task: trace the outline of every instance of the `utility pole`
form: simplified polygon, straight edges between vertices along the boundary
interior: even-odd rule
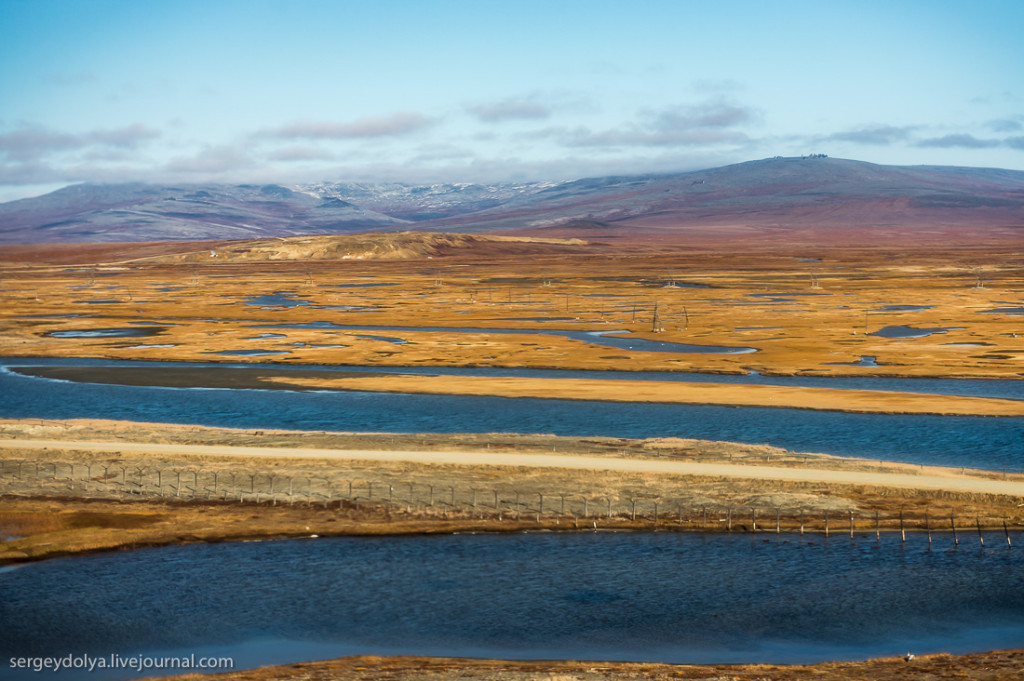
[[[657,300],[655,303],[652,322],[652,332],[658,333],[664,331],[664,328],[662,326],[658,309],[658,305]]]

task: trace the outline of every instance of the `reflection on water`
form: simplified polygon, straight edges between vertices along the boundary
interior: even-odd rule
[[[1006,549],[993,534],[984,549],[943,547],[939,535],[932,550],[922,541],[901,546],[898,536],[859,535],[855,540],[791,535],[698,535],[601,533],[455,536],[375,539],[348,538],[173,547],[51,561],[0,574],[0,621],[19,623],[0,630],[0,660],[15,655],[142,653],[199,648],[222,655],[237,655],[242,666],[360,653],[471,656],[525,659],[640,660],[685,663],[755,662],[791,663],[940,651],[959,652],[1019,646],[1024,637],[1024,551]]]

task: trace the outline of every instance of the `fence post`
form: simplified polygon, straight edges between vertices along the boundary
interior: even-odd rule
[[[1009,549],[1012,547],[1010,535],[1009,536],[1005,518],[1004,517],[1003,522],[1004,534],[1006,539],[1007,547]]]
[[[956,530],[955,521],[955,515],[951,513],[951,524],[954,540],[954,545],[958,547],[958,538]]]
[[[854,528],[853,511],[849,509],[849,529],[850,539],[853,540],[854,538]]]
[[[925,515],[926,529],[928,544],[930,550],[932,543],[932,537],[930,529],[930,520],[929,515],[927,511],[925,511]]]
[[[984,548],[984,540],[980,523],[980,517],[976,516],[976,525],[980,544],[981,548]]]

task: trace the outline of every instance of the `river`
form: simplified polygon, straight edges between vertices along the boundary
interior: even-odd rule
[[[102,418],[246,428],[421,433],[478,432],[548,433],[567,436],[650,437],[682,437],[772,445],[793,450],[933,465],[960,466],[1012,471],[1024,469],[1024,418],[857,414],[796,409],[604,402],[542,399],[353,392],[166,388],[76,383],[23,376],[4,370],[0,372],[0,417],[53,419]],[[371,369],[377,371],[495,375],[523,375],[641,379],[723,381],[877,389],[1024,398],[1024,381],[1007,381],[853,378],[849,379],[612,372],[565,372],[470,369]],[[5,359],[0,366],[39,365],[143,366],[147,363],[68,359]],[[170,366],[204,366],[193,362]],[[360,368],[333,367],[347,372]]]

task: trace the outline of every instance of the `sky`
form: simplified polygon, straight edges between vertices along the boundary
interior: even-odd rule
[[[0,0],[0,202],[35,195],[78,182],[232,183],[381,182],[433,183],[558,180],[607,175],[695,170],[768,157],[815,154],[897,165],[958,165],[1024,169],[1024,3],[1019,0],[755,0],[452,0]]]

